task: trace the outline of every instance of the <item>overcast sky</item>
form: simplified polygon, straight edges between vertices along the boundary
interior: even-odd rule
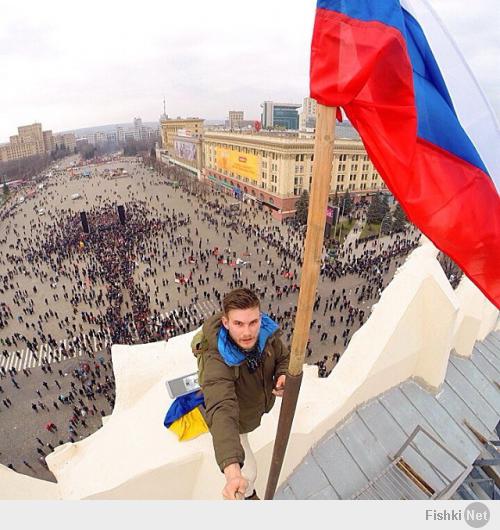
[[[265,100],[300,102],[308,93],[309,54],[315,7],[315,0],[254,0],[247,2],[232,0],[145,0],[130,2],[110,0],[87,0],[83,2],[27,0],[3,3],[0,24],[0,142],[8,141],[9,136],[16,133],[18,125],[40,121],[45,129],[56,131],[112,123],[131,122],[135,115],[146,121],[157,121],[162,111],[162,101],[165,94],[169,116],[197,116],[207,119],[225,119],[228,110],[244,110],[246,119],[257,119],[260,115],[260,103]],[[498,0],[430,0],[462,51],[499,117],[500,113],[500,42]]]

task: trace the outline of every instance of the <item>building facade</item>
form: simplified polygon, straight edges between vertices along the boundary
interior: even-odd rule
[[[237,129],[242,127],[242,123],[244,119],[244,112],[242,111],[229,111],[228,116],[228,128],[231,129]]]
[[[180,133],[173,138],[173,148],[168,154],[169,162],[187,170],[197,179],[201,179],[203,166],[203,140],[201,136],[190,135],[178,132]]]
[[[18,127],[18,134],[10,137],[9,143],[0,146],[0,160],[5,161],[16,160],[37,155],[43,155],[51,152],[55,148],[54,139],[51,131],[43,131],[41,123],[34,123],[32,124]]]
[[[299,123],[299,129],[302,130],[314,129],[316,125],[316,114],[317,104],[314,99],[309,97],[305,97],[303,101],[302,110],[300,114]]]
[[[139,116],[139,118],[135,118],[133,119],[133,123],[134,129],[139,130],[141,129],[143,125],[142,124],[142,120]]]
[[[138,141],[136,142],[144,141],[157,140],[159,137],[159,128],[155,126],[155,128],[145,125],[140,117],[134,117],[131,126],[127,127],[120,125],[116,126],[116,132],[110,132],[106,131],[104,140],[98,136],[95,138],[88,137],[92,144],[97,140],[97,143],[110,142],[121,144],[123,144],[129,141]],[[94,135],[99,134],[96,131]]]
[[[26,144],[22,142],[12,142],[12,141],[7,144],[0,146],[0,161],[8,161],[21,159],[36,155],[41,154],[36,148],[36,146],[30,143]]]
[[[76,146],[76,137],[74,133],[65,133],[61,134],[55,135],[55,144],[60,148],[64,148],[70,151],[74,150]]]
[[[50,153],[55,150],[55,140],[51,130],[47,130],[49,131],[43,131],[43,138],[44,142],[45,150],[46,153]]]
[[[90,144],[89,139],[87,138],[79,138],[77,139],[76,140],[76,145],[79,150],[83,149],[84,148]]]
[[[116,131],[117,139],[118,143],[122,143],[125,141],[125,137],[124,130],[122,126],[118,126]]]
[[[299,115],[297,109],[301,107],[301,104],[289,103],[277,103],[270,101],[266,101],[261,104],[262,109],[261,118],[262,127],[265,129],[274,128],[283,128],[289,130],[299,130]]]
[[[175,119],[168,119],[160,121],[162,148],[160,151],[160,159],[167,163],[173,164],[188,170],[194,176],[199,179],[202,177],[202,172],[204,161],[203,136],[204,136],[204,120],[197,118],[188,118],[184,119],[179,118]]]
[[[162,143],[164,149],[166,149],[169,153],[173,151],[174,143],[174,137],[177,136],[179,131],[188,131],[193,135],[199,137],[203,137],[204,123],[204,119],[194,118],[188,118],[184,119],[180,118],[174,119],[168,119],[160,122]]]
[[[45,147],[43,135],[42,126],[40,123],[34,123],[34,124],[22,126],[18,127],[18,135],[10,137],[11,143],[15,143],[32,144],[35,148],[37,154],[43,154],[45,151]]]
[[[117,134],[116,132],[112,132],[110,133],[106,133],[106,141],[109,143],[117,143]]]
[[[226,132],[206,132],[203,139],[204,161],[204,177],[217,189],[244,200],[270,209],[274,217],[281,219],[294,215],[296,202],[304,190],[310,191],[312,176],[314,141],[313,135],[287,135],[245,134]],[[337,138],[335,142],[334,160],[332,167],[330,192],[332,196],[345,193],[348,189],[353,195],[366,195],[386,189],[382,180],[370,160],[360,140]]]

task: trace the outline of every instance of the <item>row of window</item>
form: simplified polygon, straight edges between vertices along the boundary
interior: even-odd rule
[[[344,163],[338,165],[338,171],[345,171],[346,167],[346,164]],[[352,164],[351,166],[351,170],[353,171],[357,171],[358,169],[358,164]],[[364,171],[368,171],[369,169],[369,164],[363,164],[362,166],[362,170]]]
[[[354,191],[356,190],[356,186],[354,183],[350,183],[347,189],[350,191]],[[336,187],[336,191],[344,191],[344,184],[337,184]],[[367,183],[361,183],[359,190],[367,190]],[[378,188],[377,183],[372,183],[370,189],[374,190]],[[385,188],[384,184],[382,183],[380,187]]]
[[[252,195],[257,196],[255,192],[252,188],[248,189],[249,188],[245,187],[243,188],[246,193],[251,193]],[[218,175],[217,177],[219,180],[224,182],[228,184],[232,183],[227,179]],[[267,189],[267,185],[266,184],[261,182],[260,185],[261,189]],[[271,186],[271,192],[275,193],[278,191],[277,190],[276,186]],[[273,202],[272,198],[268,198],[269,202],[273,204]],[[261,193],[259,198],[264,199],[264,197]],[[247,181],[248,183],[248,179],[244,179]]]
[[[360,160],[367,161],[369,160],[368,155],[363,155],[355,154],[351,156],[351,161],[356,162]],[[346,154],[342,154],[340,155],[335,155],[335,158],[339,160],[340,161],[347,161],[348,159],[348,155]]]
[[[213,169],[216,169],[226,175],[229,175],[233,178],[247,182],[250,180],[245,177],[241,177],[231,172],[230,174],[227,170],[213,167]],[[342,174],[338,174],[336,177],[337,182],[344,182],[346,175]],[[358,179],[358,175],[351,173],[349,176],[349,181],[354,182]],[[368,181],[369,173],[362,173],[360,180],[363,181]],[[277,183],[278,179],[277,175],[275,173],[271,173],[271,182]],[[267,171],[261,171],[261,177],[263,180],[267,180],[268,175]],[[376,181],[379,176],[377,172],[372,173],[371,181]],[[300,176],[303,172],[299,169],[300,170],[296,170],[295,180],[296,182],[298,177],[303,178]],[[277,166],[273,164],[272,169],[273,171],[277,171]]]
[[[303,191],[303,182],[301,177],[296,177],[294,180],[294,196],[300,196]],[[341,192],[347,189],[351,191],[356,191],[356,183],[349,183],[348,187],[346,188],[343,183],[338,183],[335,190]],[[359,190],[368,190],[367,182],[360,183]],[[272,184],[269,189],[271,193],[277,193],[277,186]],[[269,188],[265,182],[260,182],[260,188],[266,190]],[[371,183],[370,189],[373,190],[377,189],[379,186],[375,183]],[[310,189],[312,178],[310,178],[308,188]],[[222,180],[229,183],[227,179],[219,177]],[[251,190],[249,191],[255,196],[255,191]],[[381,183],[381,188],[385,188],[384,183]],[[244,188],[247,194],[249,190],[246,188]],[[248,182],[248,179],[244,179],[245,182]]]
[[[297,154],[295,158],[295,161],[298,162],[302,162],[310,160],[311,162],[314,161],[314,155],[313,153],[310,157],[307,155],[301,154]]]
[[[239,149],[234,149],[234,146],[230,144],[219,144],[217,145],[208,145],[206,146],[208,150],[209,154],[215,155],[216,149],[219,148],[231,150],[234,150],[240,153],[248,154],[252,154],[256,156],[260,156],[263,158],[271,158],[272,160],[276,160],[280,158],[280,156],[273,152],[269,152],[259,149],[243,147]]]
[[[267,162],[263,161],[262,164],[262,178],[265,179],[267,178]],[[304,165],[295,165],[295,174],[304,174]],[[215,168],[215,159],[213,161],[211,156],[209,158],[207,166]],[[339,172],[345,171],[347,165],[343,164],[339,164],[338,169]],[[271,166],[271,170],[275,172],[278,171],[278,165],[274,163]],[[364,172],[361,176],[361,180],[368,180],[368,174]],[[357,176],[356,174],[350,173],[350,181],[356,180]],[[344,176],[340,172],[337,178],[340,182],[344,180]],[[372,180],[377,180],[378,175],[375,171],[372,176]],[[366,165],[363,165],[363,170],[368,172],[369,166],[367,163]],[[357,171],[357,165],[353,165],[351,168],[351,171]],[[312,173],[312,167],[310,167],[309,172]]]
[[[213,168],[216,169],[225,175],[231,176],[232,178],[246,182],[250,180],[246,177],[242,177],[232,172],[228,172],[227,170],[218,168]],[[338,174],[336,178],[336,182],[345,182],[346,175],[342,174]],[[355,174],[349,174],[349,182],[355,182],[359,176]],[[278,177],[275,173],[271,173],[271,182],[276,183],[278,182]],[[302,177],[296,174],[294,178],[294,183],[302,182]],[[368,174],[365,173],[361,175],[360,181],[368,181]],[[263,171],[261,175],[262,180],[267,181],[268,174]],[[375,182],[378,178],[378,174],[374,173],[371,180]],[[309,180],[313,179],[310,175]]]
[[[269,157],[273,160],[277,160],[281,158],[279,154],[251,148],[243,147],[237,152],[253,154],[257,156],[259,155],[263,158],[262,163],[263,168],[267,167],[267,163],[264,159]],[[295,154],[295,162],[314,161],[314,155]],[[368,155],[363,155],[355,154],[350,156],[351,162],[356,162],[360,160],[369,161]],[[350,159],[348,154],[335,155],[335,158],[342,162],[346,162]],[[215,160],[215,154],[216,146],[208,146],[209,153],[208,154],[209,160],[211,160],[213,155]],[[227,149],[233,149],[232,145],[221,144],[220,147]],[[339,171],[345,171],[345,164],[339,164]],[[369,164],[363,164],[363,171],[369,170]],[[351,170],[357,170],[357,165],[353,165]]]

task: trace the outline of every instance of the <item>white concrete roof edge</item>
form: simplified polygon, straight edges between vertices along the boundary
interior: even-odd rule
[[[473,346],[479,332],[490,331],[499,326],[497,309],[484,304],[484,297],[472,289],[464,287],[457,293],[452,289],[436,259],[437,250],[424,244],[413,252],[384,291],[373,313],[361,329],[355,334],[341,360],[329,378],[318,380],[315,367],[305,367],[301,393],[285,462],[280,481],[284,481],[317,441],[362,404],[409,378],[420,377],[433,388],[437,388],[445,373],[451,348],[458,346],[466,351]],[[53,453],[46,460],[58,480],[57,491],[61,498],[142,498],[146,491],[155,498],[174,498],[174,488],[178,482],[181,492],[189,498],[206,499],[220,498],[223,477],[215,463],[211,438],[208,433],[188,442],[178,442],[175,435],[163,427],[163,418],[170,401],[164,381],[196,370],[196,361],[190,350],[192,332],[163,343],[135,346],[113,346],[117,395],[117,408],[101,429],[81,442]],[[250,435],[260,470],[257,488],[263,488],[274,441],[279,410],[278,405],[263,420],[261,427]],[[53,497],[55,485],[32,479],[27,482],[26,498]],[[481,328],[472,326],[467,319],[457,320],[460,313],[482,315]],[[6,485],[0,484],[0,492],[6,493],[19,477],[12,473],[4,473]],[[140,421],[143,439],[131,438]],[[438,335],[421,333],[429,324]]]

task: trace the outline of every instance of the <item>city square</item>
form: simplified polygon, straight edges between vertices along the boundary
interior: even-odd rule
[[[30,197],[1,219],[6,235],[2,241],[3,301],[13,315],[1,331],[2,347],[1,412],[5,435],[0,449],[2,462],[25,474],[51,479],[42,459],[59,444],[82,439],[101,427],[102,416],[111,414],[114,402],[113,375],[110,348],[113,343],[142,343],[165,339],[195,329],[209,316],[220,309],[220,299],[228,289],[242,285],[258,291],[262,309],[280,323],[286,343],[290,344],[300,281],[300,263],[304,234],[290,225],[275,220],[267,212],[240,202],[240,211],[227,214],[232,198],[212,189],[199,196],[146,166],[139,158],[125,158],[104,163],[71,167],[74,157]],[[324,377],[331,372],[353,334],[368,317],[373,303],[419,238],[417,232],[387,236],[357,246],[355,230],[345,242],[335,267],[325,258],[316,302],[306,360],[310,364],[319,363],[318,374]],[[145,229],[145,222],[156,222],[128,254],[133,263],[134,295],[129,286],[120,289],[118,302],[109,302],[109,279],[103,271],[103,252],[118,253],[112,234],[122,230],[115,207],[124,204],[129,225],[139,217],[138,230]],[[88,243],[78,215],[86,210],[92,231],[104,237]],[[143,300],[145,315],[139,316],[133,305]],[[113,305],[115,313],[106,321],[106,313]],[[69,227],[72,222],[73,240],[68,237]],[[52,421],[58,431],[48,430]],[[119,167],[122,176],[112,177]]]
[[[0,496],[3,526],[116,525],[126,528],[150,523],[224,525],[230,518],[242,527],[263,524],[307,525],[332,519],[353,526],[416,527],[449,518],[482,527],[498,516],[500,493],[500,105],[496,3],[458,0],[318,0],[314,2],[173,2],[49,4],[29,0],[21,5],[7,2],[2,10],[0,63],[7,79],[1,84],[0,155]],[[220,501],[326,501],[321,503],[225,503]],[[442,511],[433,508],[448,501],[462,501]]]

